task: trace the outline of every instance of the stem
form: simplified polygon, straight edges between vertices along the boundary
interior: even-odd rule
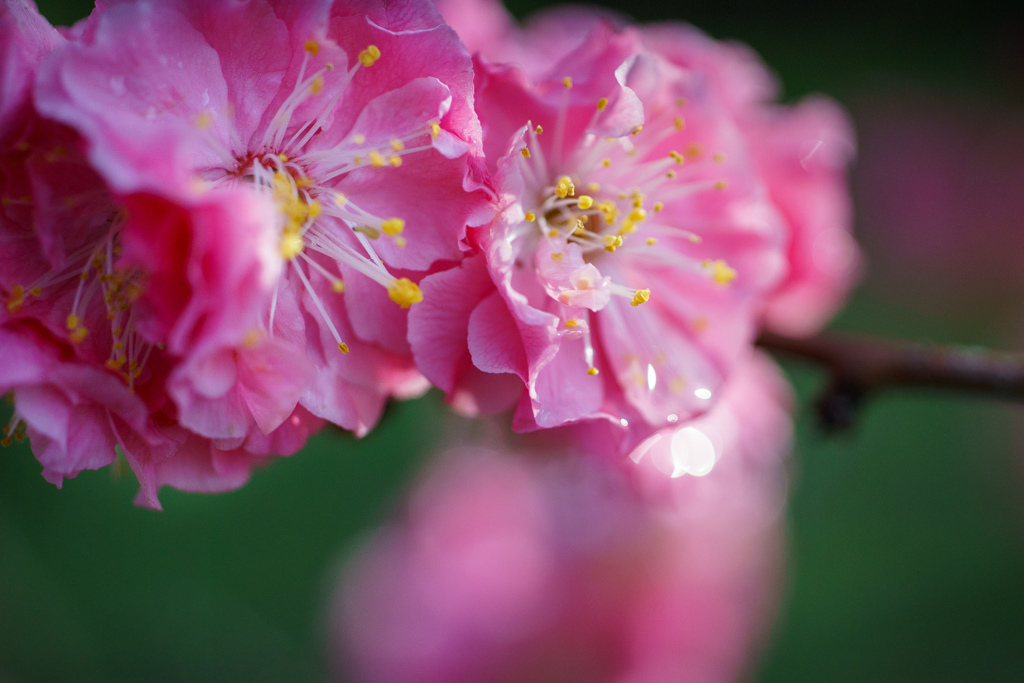
[[[1007,400],[1024,402],[1024,354],[996,351],[982,348],[927,344],[882,339],[861,335],[830,333],[799,339],[764,333],[758,339],[758,345],[767,350],[824,366],[831,375],[831,384],[818,402],[819,415],[826,428],[838,429],[852,426],[861,403],[870,393],[891,387],[936,387],[973,392]]]

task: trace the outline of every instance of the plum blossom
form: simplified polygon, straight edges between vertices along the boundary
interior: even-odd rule
[[[596,458],[560,459],[551,447],[508,453],[468,446],[451,451],[432,466],[410,495],[402,516],[373,535],[351,560],[338,587],[334,613],[339,678],[381,683],[392,681],[529,681],[646,682],[677,681],[722,682],[738,680],[755,656],[773,612],[780,577],[785,458],[791,432],[787,384],[770,362],[762,358],[743,364],[715,407],[695,427],[716,441],[714,470],[693,468],[691,476],[665,477],[646,453],[630,470]]]
[[[453,403],[471,412],[499,405],[516,405],[515,426],[520,431],[606,419],[618,429],[624,451],[658,428],[697,416],[711,406],[731,368],[748,353],[766,297],[779,286],[786,273],[786,225],[771,197],[732,102],[700,64],[677,63],[647,43],[647,32],[582,10],[566,10],[520,29],[500,25],[487,34],[491,37],[478,60],[476,104],[484,129],[484,145],[502,212],[491,225],[470,233],[477,250],[456,268],[429,276],[422,285],[429,300],[410,316],[410,337],[418,363],[428,378],[451,394]],[[469,341],[453,352],[451,342],[459,336]],[[505,375],[520,379],[518,383],[491,379]],[[490,61],[492,51],[511,62]]]
[[[158,507],[156,491],[163,483],[190,490],[222,490],[243,484],[253,463],[294,452],[328,419],[362,434],[373,425],[387,396],[418,393],[425,385],[409,358],[402,310],[420,299],[416,279],[436,260],[457,258],[466,219],[488,205],[473,181],[471,156],[480,143],[471,103],[471,67],[455,36],[426,4],[106,3],[62,37],[26,2],[8,2],[0,16],[4,52],[16,66],[3,73],[0,148],[0,246],[6,257],[0,278],[6,305],[0,316],[5,350],[24,361],[0,377],[0,390],[13,392],[15,409],[7,440],[29,436],[51,482],[112,462],[119,446],[142,483],[141,502]],[[425,50],[437,58],[428,64],[416,57]]]

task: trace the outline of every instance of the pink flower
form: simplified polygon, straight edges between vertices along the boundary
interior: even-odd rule
[[[157,507],[156,491],[162,484],[206,492],[236,487],[245,481],[253,464],[298,450],[327,417],[362,434],[377,420],[387,395],[408,396],[425,387],[408,356],[403,309],[420,298],[416,280],[436,260],[457,257],[465,218],[489,205],[475,188],[467,155],[479,146],[479,128],[472,110],[470,59],[428,6],[316,4],[141,3],[106,4],[62,38],[28,5],[8,3],[0,17],[0,46],[17,68],[3,73],[0,142],[0,249],[6,258],[0,281],[7,305],[0,322],[8,333],[1,348],[32,347],[24,372],[9,375],[0,388],[14,392],[16,409],[8,438],[29,434],[51,482],[112,462],[119,445],[141,481],[143,502]],[[38,115],[29,102],[29,84],[40,60],[45,61],[34,92]],[[424,66],[417,50],[436,57]]]
[[[781,507],[785,490],[784,466],[790,431],[785,382],[767,360],[744,365],[698,428],[716,443],[714,471],[691,469],[692,476],[672,479],[647,464],[647,456],[630,472],[596,459],[559,460],[540,450],[518,458],[485,449],[461,448],[438,461],[413,491],[403,518],[379,530],[353,558],[338,589],[335,613],[339,669],[351,679],[372,682],[546,681],[629,682],[698,681],[702,683],[737,680],[757,650],[774,605],[781,561]]]
[[[248,372],[233,360],[239,348],[185,368],[170,388],[185,425],[210,439],[240,438],[252,421],[266,434],[298,406],[363,435],[374,424],[388,395],[408,396],[426,388],[410,359],[404,310],[423,298],[416,283],[435,262],[459,259],[465,226],[488,210],[488,201],[474,179],[481,134],[472,107],[472,64],[454,34],[427,3],[416,2],[179,2],[129,2],[104,5],[74,31],[77,38],[47,61],[36,96],[42,113],[76,129],[88,143],[89,161],[111,186],[122,193],[165,192],[170,187],[201,193],[228,189],[272,202],[273,257],[279,266],[250,339],[264,351],[247,363],[259,370],[246,395],[225,393]]]
[[[502,211],[493,224],[470,235],[479,250],[456,269],[428,277],[422,285],[429,300],[410,316],[410,337],[421,371],[468,411],[517,403],[515,427],[522,431],[596,419],[627,428],[623,446],[628,449],[655,429],[699,415],[709,407],[735,363],[748,352],[765,299],[780,283],[786,271],[786,231],[731,99],[699,65],[680,64],[647,43],[647,33],[580,10],[566,10],[531,23],[524,31],[497,25],[478,65],[476,104],[485,130],[484,144]],[[486,61],[493,51],[518,63],[502,64]],[[520,378],[518,387],[501,379],[504,374]],[[452,349],[459,337],[469,341]]]

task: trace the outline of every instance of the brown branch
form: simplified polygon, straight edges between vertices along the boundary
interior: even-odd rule
[[[763,332],[757,343],[764,349],[824,366],[831,375],[831,384],[818,402],[819,415],[826,428],[843,428],[851,426],[861,404],[869,394],[891,387],[934,387],[973,392],[1013,401],[1024,401],[1024,353],[1011,353],[979,348],[924,344],[837,333],[826,333],[813,337],[798,339]]]

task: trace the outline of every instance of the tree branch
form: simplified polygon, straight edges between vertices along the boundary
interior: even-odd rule
[[[870,394],[889,387],[935,387],[972,392],[1013,401],[1024,401],[1024,353],[1009,353],[980,348],[924,344],[837,333],[827,333],[803,339],[790,338],[764,332],[756,343],[766,350],[824,366],[831,376],[831,383],[817,404],[819,415],[825,428],[842,429],[851,426],[864,399]]]

